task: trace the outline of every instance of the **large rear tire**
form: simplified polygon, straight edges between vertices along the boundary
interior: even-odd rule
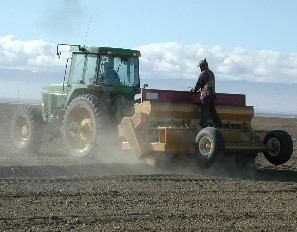
[[[285,163],[291,158],[293,151],[293,142],[291,137],[287,132],[280,130],[275,130],[268,132],[263,141],[268,147],[268,151],[265,151],[264,154],[265,158],[271,163],[275,165],[280,165]]]
[[[44,130],[43,123],[42,114],[38,109],[27,105],[23,105],[18,107],[14,114],[12,118],[11,131],[11,135],[13,143],[19,153],[36,153],[40,149],[41,145],[40,141]]]
[[[98,98],[92,95],[85,94],[72,100],[67,109],[64,117],[63,124],[61,130],[66,149],[70,157],[79,158],[89,158],[94,157],[99,146],[99,141],[102,136],[103,129],[107,121],[107,111],[106,107],[104,103],[100,102]]]
[[[198,134],[195,140],[196,146],[195,145],[196,151],[196,155],[198,160],[198,164],[206,165],[208,166],[214,163],[224,155],[225,149],[225,143],[223,135],[219,129],[212,127],[208,127],[203,129],[198,133]]]

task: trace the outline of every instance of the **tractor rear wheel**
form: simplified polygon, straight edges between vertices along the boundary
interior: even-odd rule
[[[44,127],[43,126],[42,114],[38,109],[28,105],[24,105],[18,107],[14,114],[12,118],[11,130],[11,134],[13,143],[18,151],[18,152],[23,153],[36,153],[41,146],[40,139],[42,136]]]
[[[225,151],[225,143],[223,135],[219,129],[212,127],[208,127],[203,129],[202,129],[198,134],[195,140],[196,146],[195,145],[196,155],[198,160],[198,164],[206,165],[210,165],[223,156]]]
[[[264,144],[266,144],[268,148],[268,151],[265,151],[264,154],[265,158],[271,163],[275,165],[280,165],[285,163],[291,158],[293,151],[293,142],[291,137],[287,132],[280,130],[275,130],[268,132],[264,139]]]
[[[99,146],[99,142],[102,135],[104,125],[105,126],[107,118],[107,110],[105,105],[96,97],[87,93],[72,100],[67,109],[64,117],[63,124],[61,130],[63,137],[64,142],[69,156],[76,158],[89,158],[95,155],[96,150]]]

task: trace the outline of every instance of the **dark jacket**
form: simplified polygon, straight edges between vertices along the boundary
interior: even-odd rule
[[[193,92],[197,92],[200,88],[201,92],[201,95],[205,95],[202,98],[205,96],[210,95],[215,95],[215,77],[214,73],[210,70],[208,69],[204,69],[200,74],[197,82],[193,91]]]

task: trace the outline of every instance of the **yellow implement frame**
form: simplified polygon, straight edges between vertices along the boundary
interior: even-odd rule
[[[195,139],[198,133],[201,129],[198,123],[200,120],[200,106],[196,104],[178,103],[172,103],[149,101],[144,101],[135,105],[135,114],[131,117],[125,117],[121,122],[119,128],[124,138],[122,145],[123,149],[131,149],[137,158],[144,158],[153,154],[171,153],[173,154],[186,153],[193,154],[195,151]],[[251,127],[251,121],[254,115],[254,110],[252,106],[216,106],[217,110],[224,125],[221,131],[224,137],[225,143],[225,152],[244,152],[249,153],[254,152],[258,152],[266,150],[266,146],[262,142],[266,132],[256,132]]]

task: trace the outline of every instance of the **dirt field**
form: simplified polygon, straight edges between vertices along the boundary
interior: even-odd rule
[[[0,231],[184,231],[297,231],[297,153],[296,149],[297,127],[297,119],[257,118],[253,119],[253,128],[258,129],[284,129],[292,136],[294,143],[294,153],[292,158],[287,164],[276,167],[268,163],[261,153],[256,161],[256,168],[239,169],[234,166],[223,167],[219,166],[206,170],[199,170],[193,161],[187,160],[170,167],[152,168],[134,159],[133,155],[119,152],[107,157],[101,157],[93,161],[81,161],[69,159],[65,155],[61,141],[46,142],[38,154],[24,155],[17,154],[13,149],[9,135],[10,122],[15,105],[0,104],[0,132],[1,136],[0,175]]]

